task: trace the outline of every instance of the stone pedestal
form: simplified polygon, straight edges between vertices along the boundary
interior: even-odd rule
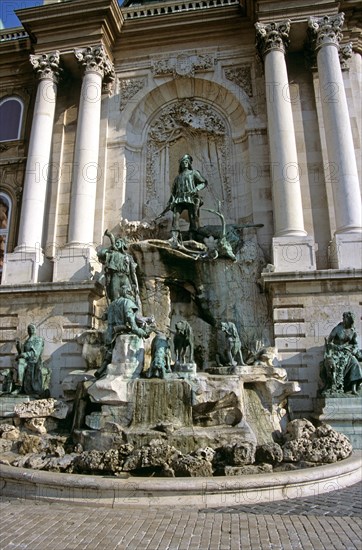
[[[6,255],[4,263],[2,279],[2,284],[6,285],[19,284],[27,284],[50,281],[52,276],[52,264],[44,255],[40,249],[31,250],[27,250],[18,250],[12,253]]]
[[[330,244],[329,251],[329,258],[332,269],[362,269],[362,233],[346,233],[342,234],[336,234]]]
[[[174,374],[175,373],[180,378],[187,379],[191,379],[195,377],[197,373],[197,367],[196,363],[183,363],[185,364],[176,363],[174,367],[172,369]]]
[[[316,270],[315,244],[313,237],[303,236],[294,236],[290,237],[273,237],[273,263],[277,272],[307,271],[312,271]]]
[[[107,367],[106,376],[96,381],[87,383],[87,391],[92,401],[104,404],[123,404],[132,401],[133,386],[131,382],[139,377],[143,369],[144,363],[144,343],[142,339],[133,334],[123,334],[117,337],[114,349],[112,355],[112,361]]]
[[[342,397],[323,397],[314,399],[314,412],[313,417],[328,424],[333,428],[347,436],[350,440],[354,449],[362,449],[362,396],[351,396],[347,395]]]
[[[84,245],[84,246],[67,245],[67,246],[60,250],[60,256],[54,260],[53,282],[72,281],[80,281],[91,280],[97,272],[101,272],[101,266],[97,258],[95,249],[91,246]]]

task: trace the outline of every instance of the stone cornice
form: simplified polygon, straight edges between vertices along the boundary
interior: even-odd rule
[[[90,43],[102,42],[109,54],[111,53],[115,40],[119,37],[124,20],[117,0],[74,0],[70,2],[55,3],[26,9],[15,10],[25,29],[31,38],[35,52],[47,51],[58,48],[61,52],[69,51],[75,47],[83,47]]]
[[[179,1],[160,2],[155,2],[143,5],[130,7],[122,7],[121,10],[125,20],[155,17],[161,16],[180,15],[187,12],[194,12],[200,10],[212,10],[218,8],[225,8],[229,6],[240,6],[244,11],[246,2],[245,0],[205,0],[201,2],[198,0],[193,0],[186,2]]]

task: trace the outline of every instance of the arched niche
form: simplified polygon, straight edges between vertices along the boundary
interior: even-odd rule
[[[193,166],[201,172],[209,181],[209,187],[203,192],[204,207],[215,208],[220,200],[228,221],[237,223],[239,219],[247,217],[250,213],[251,200],[239,201],[240,197],[250,195],[249,183],[243,179],[241,166],[248,161],[248,150],[245,146],[246,124],[253,112],[250,104],[242,105],[240,98],[219,83],[200,78],[172,80],[144,93],[137,105],[133,104],[132,112],[124,112],[125,122],[124,203],[121,208],[121,216],[129,220],[152,219],[163,210],[168,200],[172,182],[178,171],[179,158],[186,152],[192,155],[194,160]],[[206,224],[215,223],[215,215],[203,211],[201,221]],[[138,173],[137,182],[134,178],[135,169]]]

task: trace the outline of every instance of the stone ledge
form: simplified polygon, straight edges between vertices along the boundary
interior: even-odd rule
[[[80,505],[93,505],[112,507],[156,507],[173,506],[200,509],[248,504],[277,501],[300,497],[315,496],[344,488],[360,481],[362,472],[362,452],[355,452],[347,459],[333,464],[307,469],[279,473],[212,478],[148,478],[130,477],[126,479],[114,479],[98,476],[88,476],[73,474],[57,474],[50,472],[37,471],[1,465],[0,476],[3,496],[36,500],[55,501]]]

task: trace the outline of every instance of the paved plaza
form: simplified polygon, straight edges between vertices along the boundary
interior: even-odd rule
[[[153,508],[138,508],[136,503],[116,509],[94,506],[95,507],[5,498],[1,498],[0,546],[1,550],[27,549],[32,550],[69,550],[73,549],[108,550],[116,549],[123,550],[235,550],[239,549],[266,550],[292,550],[296,549],[311,550],[362,550],[361,516],[362,508],[362,482],[348,488],[318,496],[277,502],[200,510],[171,508],[167,509]]]

